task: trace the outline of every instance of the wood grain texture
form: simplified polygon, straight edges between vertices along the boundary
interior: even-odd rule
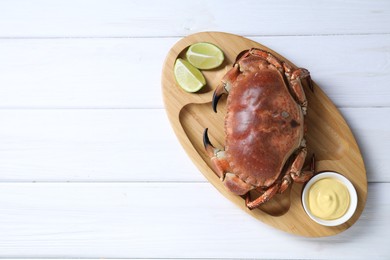
[[[367,255],[374,259],[387,259],[390,253],[387,238],[389,229],[390,205],[387,194],[390,187],[389,183],[377,183],[369,185],[367,206],[358,222],[346,231],[336,236],[312,239],[287,234],[258,221],[236,208],[232,203],[224,198],[208,183],[106,183],[93,184],[89,183],[21,183],[0,184],[0,203],[2,207],[0,215],[0,257],[5,258],[105,258],[189,258],[268,259],[272,258],[281,259],[367,259]],[[375,250],[368,249],[371,245],[375,245]]]
[[[3,108],[0,112],[0,182],[122,182],[137,182],[141,181],[154,182],[202,182],[206,181],[185,153],[173,132],[164,109],[13,109],[7,110]],[[390,112],[390,108],[342,108],[341,112],[351,127],[363,154],[367,170],[367,177],[369,182],[390,182],[390,175],[384,174],[390,167],[390,153],[386,152],[390,144],[390,124],[385,120],[378,120],[378,118],[386,118]],[[146,128],[147,135],[143,134]]]
[[[116,39],[0,39],[0,108],[163,108],[160,87],[160,76],[164,59],[169,50],[180,38],[138,38]],[[350,35],[341,36],[250,37],[250,39],[280,51],[283,56],[289,57],[299,66],[305,66],[310,69],[313,78],[338,107],[386,106],[390,106],[390,95],[386,84],[390,81],[390,35]]]
[[[169,0],[162,4],[157,0],[142,0],[128,1],[124,0],[102,1],[85,0],[81,2],[76,0],[59,0],[54,2],[49,0],[43,0],[25,1],[0,1],[0,37],[143,37],[184,36],[195,32],[215,30],[229,32],[242,35],[279,35],[360,34],[389,33],[390,15],[389,2],[385,0],[359,1],[350,0],[341,2],[336,0],[313,3],[303,0],[290,1],[286,0],[275,2],[270,0],[264,1],[212,1],[204,0],[185,3],[179,0]]]
[[[11,182],[20,181],[26,182],[37,181],[76,182],[133,181],[203,181],[201,177],[196,174],[188,174],[196,171],[178,143],[171,130],[164,111],[152,109],[148,110],[75,110],[58,109],[52,110],[25,110],[0,110],[0,120],[4,126],[0,128],[0,161],[1,181]]]
[[[308,130],[306,137],[309,156],[314,153],[316,157],[316,172],[327,171],[335,171],[341,173],[351,181],[357,191],[358,199],[358,205],[354,216],[344,224],[334,227],[325,227],[311,221],[304,211],[301,202],[302,185],[294,184],[290,193],[282,194],[260,208],[251,211],[246,208],[243,198],[228,192],[213,170],[210,159],[204,148],[202,140],[202,134],[205,128],[211,128],[213,142],[218,147],[224,147],[225,134],[223,131],[225,108],[214,114],[210,104],[214,90],[227,70],[231,68],[238,54],[245,50],[256,47],[270,52],[281,60],[288,62],[294,67],[293,63],[267,47],[243,37],[231,34],[216,32],[205,32],[191,35],[175,44],[167,55],[162,75],[162,92],[167,113],[177,137],[189,156],[206,178],[228,199],[256,218],[272,226],[293,234],[316,237],[335,235],[349,228],[358,218],[364,209],[367,193],[367,183],[365,167],[359,148],[350,129],[340,113],[322,90],[313,82],[315,91],[310,91],[306,85],[305,91],[308,102],[308,114],[305,120]],[[184,91],[177,85],[173,71],[174,63],[179,56],[183,58],[186,50],[190,45],[199,42],[209,42],[221,48],[225,56],[225,61],[219,69],[203,71],[207,84],[199,93],[188,93]]]

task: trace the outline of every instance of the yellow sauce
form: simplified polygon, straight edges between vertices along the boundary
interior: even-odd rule
[[[310,187],[308,197],[308,203],[309,209],[313,215],[319,218],[326,220],[330,220],[337,219],[341,217],[345,214],[348,209],[350,202],[350,197],[349,192],[346,186],[342,183],[336,179],[332,178],[325,178],[316,182]]]

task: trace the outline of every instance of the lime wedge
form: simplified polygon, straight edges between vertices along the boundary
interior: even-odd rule
[[[184,89],[185,91],[190,92],[196,92],[200,90],[206,83],[206,81],[203,75],[200,71],[185,60],[178,58],[175,63],[174,68],[174,72],[175,78],[180,87]]]
[[[212,69],[217,67],[221,65],[224,59],[224,55],[221,49],[213,44],[204,42],[200,42],[194,44],[190,46],[186,53],[186,57],[189,62],[196,67],[200,69]]]

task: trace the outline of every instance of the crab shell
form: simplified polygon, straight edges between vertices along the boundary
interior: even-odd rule
[[[278,178],[287,160],[301,145],[304,134],[304,121],[303,110],[290,93],[284,72],[280,70],[261,57],[252,55],[242,59],[238,63],[240,72],[231,84],[229,95],[227,101],[227,113],[225,119],[225,152],[232,172],[245,182],[256,187],[270,187]]]
[[[208,140],[206,128],[204,139],[206,150],[210,155],[216,172],[229,190],[237,195],[249,195],[250,190],[255,189],[264,194],[251,203],[247,197],[246,203],[249,208],[254,208],[268,200],[277,192],[283,192],[292,181],[305,182],[314,174],[314,156],[311,171],[301,171],[307,154],[304,137],[306,131],[305,118],[307,103],[301,82],[301,78],[307,80],[312,90],[310,75],[306,69],[293,69],[288,63],[280,61],[270,53],[259,49],[252,49],[242,53],[230,71],[223,77],[222,82],[216,89],[213,99],[213,107],[216,112],[216,104],[223,93],[229,94],[227,101],[227,112],[225,118],[225,151],[214,148]]]

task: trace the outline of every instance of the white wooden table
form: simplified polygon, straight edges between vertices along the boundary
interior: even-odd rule
[[[5,258],[242,258],[313,259],[335,258],[390,259],[390,196],[390,0],[356,1],[209,1],[150,1],[91,1],[62,0],[12,1],[0,0],[0,257]],[[242,35],[259,42],[277,51],[298,65],[310,69],[313,78],[341,110],[351,127],[364,155],[369,183],[368,199],[365,210],[357,223],[346,231],[336,236],[316,239],[294,236],[272,228],[254,219],[228,201],[209,184],[186,155],[176,138],[165,114],[161,95],[160,76],[165,56],[173,44],[183,37],[199,31],[222,31]]]

